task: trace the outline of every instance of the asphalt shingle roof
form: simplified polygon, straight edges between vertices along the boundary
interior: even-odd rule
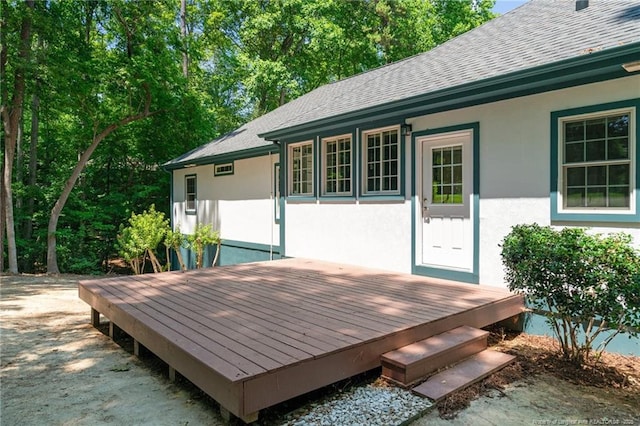
[[[184,164],[198,159],[271,145],[258,135],[397,101],[547,64],[627,44],[640,42],[640,0],[590,0],[588,8],[576,12],[575,0],[530,0],[529,2],[477,28],[459,36],[429,51],[337,82],[324,85],[246,124],[226,135],[170,161],[167,165],[179,163]]]

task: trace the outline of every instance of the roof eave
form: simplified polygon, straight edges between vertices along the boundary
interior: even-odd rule
[[[257,135],[268,140],[278,140],[294,138],[298,135],[305,135],[320,129],[326,130],[332,127],[344,127],[352,123],[396,117],[402,119],[474,105],[512,98],[594,82],[623,77],[631,75],[624,70],[621,65],[637,59],[640,54],[640,42],[628,44],[552,63],[526,69],[419,95],[390,102],[380,105],[308,122],[289,127],[276,129]]]
[[[271,144],[252,148],[215,155],[201,157],[189,160],[189,159],[173,163],[169,162],[162,165],[161,167],[166,170],[173,170],[196,166],[205,165],[228,162],[243,159],[252,158],[279,152],[279,146],[275,144]]]

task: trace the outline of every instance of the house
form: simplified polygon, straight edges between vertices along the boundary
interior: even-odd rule
[[[497,286],[505,286],[499,244],[514,224],[537,222],[544,225],[587,226],[603,232],[626,231],[640,245],[640,18],[640,3],[622,0],[532,0],[518,8],[425,53],[321,87],[270,112],[217,139],[164,164],[171,173],[172,224],[189,234],[198,223],[212,223],[224,240],[220,256],[221,264],[290,257],[303,257]]]

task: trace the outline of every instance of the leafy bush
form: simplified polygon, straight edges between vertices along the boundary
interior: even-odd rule
[[[157,247],[164,241],[166,234],[170,231],[169,220],[165,218],[164,213],[156,211],[153,204],[149,210],[139,214],[132,213],[131,217],[128,221],[130,225],[125,227],[121,225],[119,234],[117,238],[117,244],[121,255],[128,262],[135,274],[139,274],[144,272],[145,263],[147,258],[150,259],[154,272],[161,272],[163,268],[158,259],[156,253]]]
[[[516,225],[502,242],[502,257],[509,289],[525,295],[530,305],[545,315],[560,343],[563,355],[568,359],[579,364],[586,362],[592,350],[599,354],[615,336],[624,330],[632,336],[637,336],[640,325],[640,254],[631,245],[631,236],[622,233],[605,236],[588,234],[583,228],[567,228],[557,231],[551,228],[534,225]],[[597,347],[593,347],[596,338],[605,331],[611,332]]]
[[[204,225],[198,224],[193,234],[187,237],[190,246],[196,253],[196,268],[200,268],[203,266],[204,248],[208,245],[212,245],[217,244],[219,247],[220,239],[219,232],[213,230],[211,224]]]
[[[181,248],[185,246],[186,240],[185,236],[181,232],[179,226],[175,231],[168,229],[164,240],[164,244],[166,248],[167,252],[166,256],[167,258],[167,269],[171,271],[170,255],[169,250],[173,249],[175,252],[182,271],[186,270],[187,268],[182,256]]]

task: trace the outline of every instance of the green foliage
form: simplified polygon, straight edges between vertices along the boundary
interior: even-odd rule
[[[560,342],[563,355],[570,360],[580,364],[586,362],[592,350],[599,354],[618,333],[625,331],[636,337],[640,326],[640,254],[630,245],[631,237],[625,234],[593,235],[580,228],[565,228],[559,231],[535,224],[515,226],[503,240],[501,253],[510,290],[524,294],[532,307],[544,313]],[[597,347],[593,347],[595,339],[606,330],[611,332]]]
[[[144,272],[145,261],[149,256],[154,272],[159,272],[163,269],[158,260],[156,252],[159,245],[164,241],[168,231],[170,231],[169,220],[165,218],[164,213],[156,211],[153,204],[148,211],[146,210],[141,214],[132,213],[128,226],[121,226],[117,241],[120,255],[128,262],[135,274],[139,274]]]
[[[197,224],[194,233],[188,236],[187,239],[191,249],[196,252],[196,268],[203,268],[203,263],[204,249],[206,246],[219,244],[220,240],[219,232],[213,230],[210,224],[205,225]]]
[[[181,270],[186,270],[187,268],[182,256],[181,249],[186,246],[187,240],[178,227],[175,231],[168,229],[164,240],[164,244],[167,250],[167,270],[171,270],[170,255],[169,250],[173,249],[178,259],[180,266]]]

